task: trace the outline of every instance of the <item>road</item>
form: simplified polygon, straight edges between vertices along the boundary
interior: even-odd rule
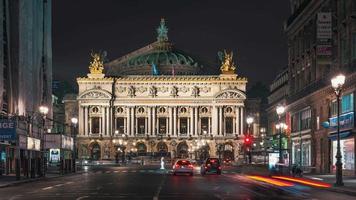
[[[78,200],[95,199],[175,199],[179,200],[186,199],[241,199],[245,200],[254,199],[315,199],[331,199],[335,200],[340,199],[356,199],[355,197],[301,185],[295,185],[292,187],[281,187],[271,184],[254,180],[244,175],[238,173],[233,169],[224,170],[222,175],[212,175],[200,176],[197,170],[194,176],[174,176],[167,170],[160,170],[158,166],[128,167],[101,166],[88,168],[85,173],[29,183],[19,185],[0,189],[0,200],[9,199],[13,200],[18,199],[76,199]]]

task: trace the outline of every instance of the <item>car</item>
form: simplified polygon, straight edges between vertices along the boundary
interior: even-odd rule
[[[217,158],[207,158],[205,162],[202,164],[201,169],[201,175],[204,175],[208,173],[215,173],[219,175],[221,174],[222,168],[220,162],[221,161]]]
[[[231,165],[232,164],[232,160],[229,158],[225,158],[223,161],[224,165]]]
[[[193,176],[194,171],[194,167],[190,161],[185,159],[178,159],[173,166],[173,175],[182,174],[190,174],[188,175]]]

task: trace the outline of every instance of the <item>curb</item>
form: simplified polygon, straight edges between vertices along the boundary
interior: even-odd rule
[[[332,188],[330,188],[326,189],[332,192],[345,194],[353,196],[356,196],[356,191],[347,190]]]
[[[82,171],[80,172],[72,173],[70,174],[60,175],[52,177],[44,177],[29,179],[22,180],[4,184],[0,184],[0,188],[4,188],[13,186],[20,185],[26,183],[34,182],[42,180],[49,180],[53,179],[58,178],[69,176],[78,175],[85,173],[86,172]]]

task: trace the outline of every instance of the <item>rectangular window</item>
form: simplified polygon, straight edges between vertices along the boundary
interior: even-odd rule
[[[208,117],[205,117],[201,118],[201,134],[206,135],[204,134],[208,134],[209,130],[208,132],[209,119]]]
[[[347,42],[345,37],[341,38],[340,50],[341,52],[341,63],[344,64],[348,63],[348,59]]]
[[[226,117],[225,120],[225,129],[226,127],[225,133],[228,134],[232,134],[233,132],[233,118],[231,117]]]
[[[137,118],[138,134],[145,134],[145,118],[141,117],[139,118]]]
[[[356,33],[353,33],[352,38],[352,50],[353,48],[352,53],[352,59],[355,60],[356,60]]]
[[[166,134],[167,127],[166,126],[166,119],[165,117],[161,117],[160,119],[159,117],[159,134]]]
[[[123,134],[124,132],[124,119],[123,117],[119,117],[117,118],[116,119],[116,129],[118,132],[118,134]]]
[[[301,130],[310,129],[311,127],[311,109],[309,109],[301,111],[301,120],[300,118],[301,122],[300,120],[301,124]]]
[[[354,96],[352,92],[351,94],[349,94],[342,96],[341,108],[342,113],[345,113],[350,112],[354,110]]]
[[[296,132],[299,131],[299,113],[296,113],[291,116],[291,120],[292,132]]]
[[[97,134],[100,133],[99,122],[100,124],[100,118],[98,117],[92,117],[91,120],[91,130],[93,134]]]
[[[187,134],[187,123],[188,125],[187,120],[187,118],[183,117],[185,118],[180,118],[180,125],[179,123],[180,127],[180,131],[179,129],[180,134],[185,135]]]

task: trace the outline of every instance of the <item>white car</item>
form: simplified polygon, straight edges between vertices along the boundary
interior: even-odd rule
[[[178,159],[173,166],[173,175],[182,174],[190,174],[188,175],[193,176],[194,167],[189,160],[183,159]]]

